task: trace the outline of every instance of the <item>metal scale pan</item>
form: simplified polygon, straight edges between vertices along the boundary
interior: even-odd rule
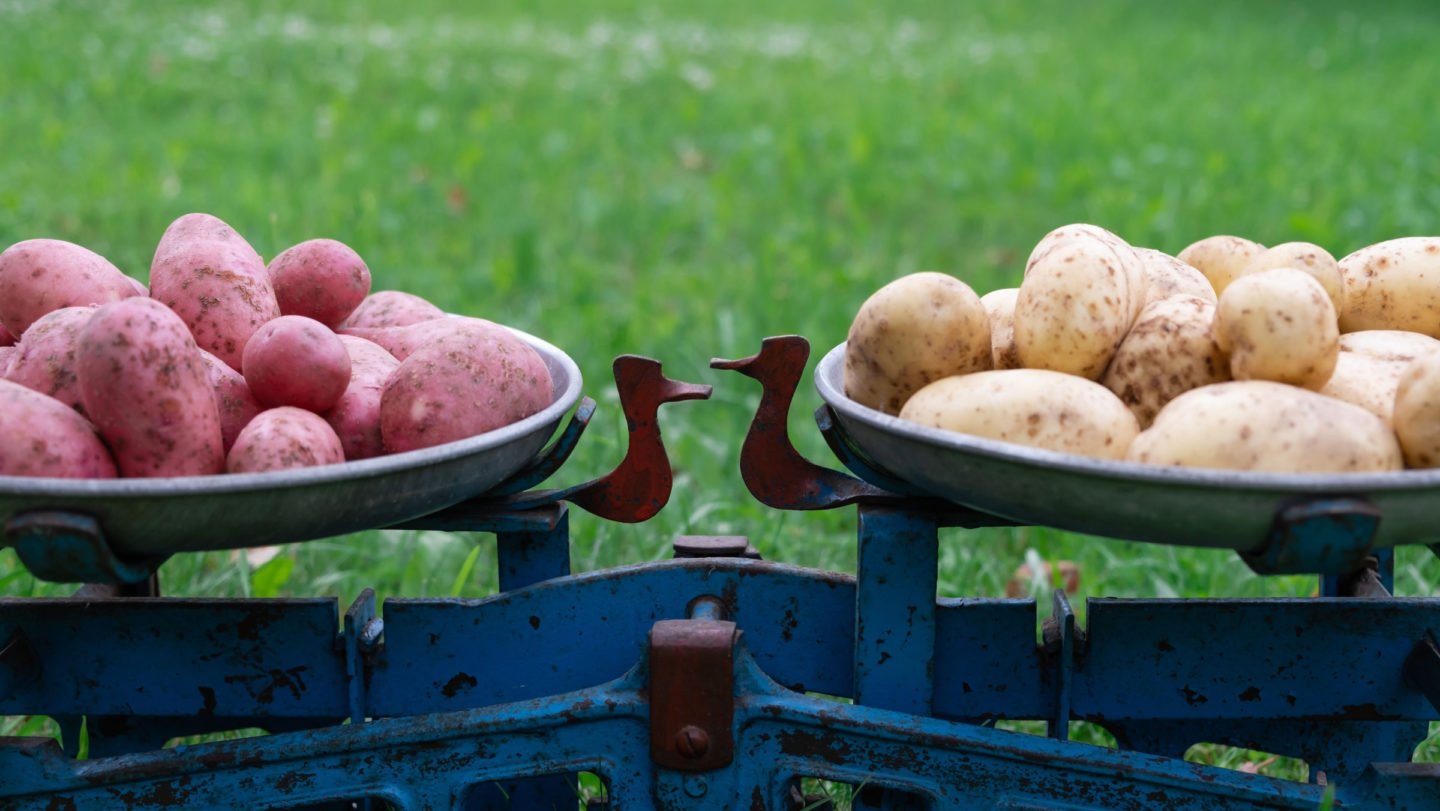
[[[1016,522],[1120,539],[1253,552],[1263,547],[1280,511],[1305,501],[1352,499],[1368,504],[1380,513],[1372,548],[1440,540],[1440,470],[1353,474],[1281,474],[1166,467],[1097,460],[919,426],[863,406],[846,397],[843,387],[844,343],[822,358],[814,374],[819,395],[831,408],[847,440],[880,468],[934,496]]]
[[[514,424],[481,435],[425,449],[326,466],[265,473],[155,479],[81,480],[0,476],[0,525],[17,515],[35,511],[62,511],[90,516],[97,521],[110,548],[124,556],[158,556],[178,552],[234,548],[314,539],[392,525],[428,514],[482,494],[521,470],[537,456],[565,414],[579,399],[582,381],[578,367],[568,355],[542,339],[514,330],[542,355],[551,375],[555,398],[547,408]]]

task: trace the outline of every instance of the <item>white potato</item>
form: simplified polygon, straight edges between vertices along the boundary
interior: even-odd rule
[[[1121,459],[1140,428],[1131,413],[1110,391],[1092,381],[1048,370],[1016,369],[984,372],[948,378],[930,384],[912,396],[900,413],[900,418],[926,426],[1038,448],[1106,459]]]
[[[1319,282],[1303,271],[1283,268],[1243,276],[1231,283],[1219,297],[1214,324],[1214,337],[1221,350],[1229,353],[1231,374],[1235,380],[1269,380],[1319,390],[1330,377],[1337,362],[1339,335],[1334,307]]]
[[[1165,404],[1186,391],[1230,379],[1228,359],[1213,340],[1211,330],[1216,306],[1209,301],[1193,296],[1181,295],[1154,302],[1147,306],[1113,357],[1101,382],[1131,409],[1142,429],[1148,427]]]
[[[1394,403],[1393,424],[1408,465],[1417,468],[1432,468],[1440,466],[1440,352],[1431,351],[1419,356],[1407,367],[1398,384]]]
[[[1340,314],[1340,328],[1344,333],[1366,330],[1408,330],[1440,339],[1440,237],[1408,237],[1381,242],[1361,249],[1345,257],[1338,263],[1345,287],[1345,305]]]
[[[1129,279],[1132,310],[1131,320],[1137,317],[1146,302],[1145,290],[1147,283],[1147,275],[1137,253],[1137,261],[1128,261],[1128,256],[1137,250],[1115,233],[1096,225],[1081,223],[1074,223],[1049,231],[1037,244],[1027,259],[1024,275],[1028,276],[1041,257],[1061,244],[1077,239],[1101,242],[1109,246],[1117,253],[1126,258],[1121,264]]]
[[[1344,313],[1344,285],[1338,264],[1330,253],[1318,245],[1304,242],[1290,242],[1271,247],[1257,256],[1244,268],[1242,275],[1251,274],[1279,268],[1290,268],[1304,271],[1316,279],[1325,290],[1337,313]]]
[[[1239,277],[1248,263],[1264,250],[1264,246],[1245,238],[1226,235],[1217,235],[1200,240],[1188,246],[1177,255],[1178,259],[1196,268],[1208,279],[1217,296],[1223,294],[1226,287],[1235,279]]]
[[[1057,241],[1033,260],[1019,290],[1014,314],[1014,339],[1021,363],[1026,368],[1059,371],[1097,381],[1138,315],[1136,304],[1144,301],[1143,270],[1134,250],[1120,240],[1082,233]]]
[[[1161,410],[1153,425],[1137,437],[1129,449],[1128,460],[1146,464],[1283,473],[1338,473],[1397,470],[1403,466],[1400,447],[1388,424],[1365,409],[1300,388],[1267,381],[1235,381],[1198,388],[1177,397]]]
[[[989,320],[980,299],[968,285],[944,273],[925,272],[907,275],[884,286],[864,303],[850,327],[845,357],[844,382],[846,394],[859,403],[894,416],[907,399],[924,385],[948,376],[990,369],[992,352]]]
[[[1365,408],[1393,425],[1393,410],[1400,379],[1412,361],[1426,353],[1440,350],[1440,341],[1418,333],[1378,330],[1342,334],[1339,339],[1340,350],[1334,372],[1318,392]]]
[[[981,297],[981,302],[986,311],[990,324],[992,352],[992,365],[994,369],[1010,369],[1021,368],[1018,352],[1014,340],[1014,311],[1019,292],[1019,288],[1005,288],[993,291]]]
[[[1136,254],[1140,258],[1147,282],[1146,289],[1145,306],[1175,296],[1193,296],[1214,304],[1217,300],[1217,294],[1204,274],[1194,267],[1158,250],[1146,248],[1135,248]]]

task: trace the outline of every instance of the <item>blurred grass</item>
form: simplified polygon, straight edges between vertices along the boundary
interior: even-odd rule
[[[267,257],[304,238],[332,236],[360,250],[380,287],[413,291],[450,310],[489,317],[546,337],[574,356],[603,408],[558,484],[602,474],[624,453],[623,423],[609,381],[609,361],[622,352],[659,357],[672,377],[715,384],[713,401],[667,406],[661,420],[679,478],[671,505],[654,522],[631,528],[575,514],[573,562],[584,570],[665,556],[675,533],[748,534],[769,559],[853,571],[853,514],[783,515],[756,506],[737,479],[736,452],[759,393],[751,381],[707,369],[709,357],[750,355],[767,334],[802,333],[820,354],[843,339],[853,312],[870,292],[900,274],[929,268],[955,273],[980,291],[1016,284],[1027,250],[1050,228],[1073,220],[1101,223],[1137,244],[1175,251],[1205,234],[1239,233],[1267,243],[1310,239],[1341,255],[1374,240],[1437,231],[1440,118],[1429,113],[1440,8],[1421,1],[1357,7],[1338,2],[1087,3],[872,4],[810,0],[781,4],[494,2],[474,7],[441,2],[59,2],[0,0],[0,245],[40,235],[85,243],[142,279],[161,231],[176,215],[202,209],[228,220]],[[179,556],[163,568],[166,593],[197,596],[354,595],[368,585],[384,595],[480,595],[496,589],[491,537],[379,531],[290,547],[258,569],[230,553]],[[1151,548],[1035,528],[946,534],[941,550],[944,595],[999,595],[1028,550],[1080,564],[1083,596],[1287,596],[1311,593],[1312,578],[1255,578],[1234,555],[1202,550]],[[1399,594],[1440,594],[1440,561],[1406,549],[1397,568]],[[793,411],[792,434],[812,459],[828,456],[808,416],[819,402],[806,383]],[[37,583],[0,551],[0,595],[65,594],[69,589]]]

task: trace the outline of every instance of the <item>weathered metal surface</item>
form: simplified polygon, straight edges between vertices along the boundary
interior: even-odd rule
[[[744,557],[751,547],[746,536],[706,536],[684,535],[676,537],[672,543],[674,558],[685,558]]]
[[[1424,695],[1436,712],[1440,714],[1440,649],[1436,646],[1433,636],[1428,635],[1418,641],[1404,662],[1404,676],[1406,684],[1418,690]]]
[[[686,772],[710,771],[730,764],[734,758],[734,649],[740,635],[734,622],[711,619],[660,620],[651,628],[649,653],[650,751],[652,760],[661,767]]]
[[[701,811],[785,809],[795,779],[806,776],[874,786],[934,809],[1204,809],[1315,809],[1327,788],[1206,767],[1140,753],[1109,750],[948,721],[821,700],[780,689],[740,649],[736,657],[736,757],[731,765],[698,775],[658,769],[649,757],[649,715],[643,661],[617,681],[584,691],[480,709],[335,727],[265,738],[230,741],[80,762],[66,760],[50,741],[18,740],[0,748],[0,808],[161,809],[181,806],[220,809],[283,807],[358,797],[379,798],[401,809],[463,808],[479,784],[584,770],[604,776],[615,808]],[[1361,810],[1434,808],[1440,801],[1440,766],[1377,763],[1357,778],[1335,786],[1335,808]]]
[[[22,564],[39,579],[61,582],[84,582],[98,584],[138,584],[150,581],[155,571],[169,556],[161,555],[133,561],[122,560],[107,543],[97,522],[88,515],[42,510],[13,515],[4,525],[4,544],[14,548]]]
[[[1131,540],[1252,551],[1264,545],[1278,511],[1300,501],[1354,498],[1368,500],[1383,516],[1373,539],[1376,547],[1436,541],[1440,533],[1434,519],[1434,505],[1440,497],[1440,470],[1360,474],[1268,474],[1215,470],[1171,468],[1084,458],[923,427],[865,408],[843,395],[843,344],[832,349],[816,366],[815,383],[823,400],[832,407],[848,439],[882,468],[932,494],[977,510],[1024,523]]]
[[[1279,510],[1265,544],[1257,549],[1241,553],[1241,557],[1252,570],[1262,575],[1318,572],[1327,575],[1345,575],[1363,567],[1371,555],[1374,537],[1380,521],[1380,513],[1375,506],[1361,499],[1334,498],[1295,504]]]
[[[580,395],[581,376],[573,361],[555,346],[521,333],[543,357],[554,381],[555,400],[541,412],[504,428],[442,446],[335,465],[265,473],[155,479],[71,480],[0,477],[0,523],[17,514],[40,510],[71,512],[96,518],[110,547],[121,559],[160,555],[183,551],[235,548],[326,537],[398,523],[445,507],[489,490],[531,462]]]
[[[855,611],[854,696],[856,703],[927,715],[932,709],[936,627],[937,542],[935,525],[927,516],[883,507],[868,507],[859,512],[859,538]]]

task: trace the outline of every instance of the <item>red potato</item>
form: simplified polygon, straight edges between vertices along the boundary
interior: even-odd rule
[[[139,281],[127,275],[126,280],[135,291],[135,296],[149,297],[149,291],[148,287]]]
[[[293,246],[275,257],[268,266],[267,271],[282,314],[307,316],[333,328],[339,325],[365,300],[371,285],[371,275],[365,263],[357,253],[345,244],[332,239],[313,239]]]
[[[228,454],[239,434],[248,423],[263,410],[251,392],[244,377],[211,353],[199,350],[208,372],[221,422],[223,448]]]
[[[343,333],[366,339],[380,346],[401,362],[407,359],[414,351],[439,339],[454,334],[487,334],[494,331],[507,332],[500,325],[484,319],[448,315],[444,317],[402,326],[377,328],[349,328]]]
[[[339,439],[324,418],[303,409],[283,406],[265,411],[255,417],[240,433],[226,460],[226,471],[230,473],[252,473],[341,463],[346,459]]]
[[[352,373],[350,383],[335,406],[324,415],[340,439],[346,460],[370,458],[384,454],[380,425],[380,403],[385,384],[400,362],[378,345],[359,337],[340,335],[340,339],[344,344],[351,360]]]
[[[386,452],[392,453],[430,447],[480,434],[516,422],[547,407],[553,398],[553,385],[541,355],[513,334],[497,327],[490,329],[459,330],[424,345],[404,360],[388,380],[382,395],[380,414],[382,439]]]
[[[0,380],[0,476],[46,477],[92,479],[115,478],[117,474],[115,462],[91,423],[64,403],[15,383]]]
[[[0,379],[6,378],[12,360],[18,350],[13,346],[0,346]]]
[[[125,477],[168,477],[215,474],[223,471],[224,455],[220,418],[205,364],[193,338],[179,316],[154,299],[135,297],[99,308],[81,333],[77,350],[76,374],[84,407],[114,456],[119,471]]]
[[[3,324],[0,324],[0,348],[12,347],[18,340]]]
[[[266,407],[293,406],[321,414],[333,407],[346,389],[351,377],[350,357],[339,337],[320,322],[301,316],[282,316],[263,325],[251,338],[244,348],[241,371],[257,402]]]
[[[47,314],[35,322],[23,335],[8,369],[2,374],[6,379],[47,395],[86,415],[75,373],[77,343],[82,330],[97,311],[93,306],[63,308]]]
[[[414,295],[398,291],[379,291],[366,297],[339,327],[342,332],[354,328],[364,328],[368,329],[406,326],[416,323],[445,317],[446,313],[438,307],[424,299]]]
[[[249,244],[226,223],[208,214],[193,213],[182,216],[170,225],[158,244],[151,268],[151,297],[165,304],[182,318],[200,348],[210,351],[232,368],[239,368],[246,343],[261,325],[281,315],[262,260]]]
[[[0,322],[11,336],[20,336],[37,320],[45,314],[64,307],[107,304],[137,295],[130,279],[103,257],[81,246],[60,240],[36,239],[16,243],[0,254]]]

